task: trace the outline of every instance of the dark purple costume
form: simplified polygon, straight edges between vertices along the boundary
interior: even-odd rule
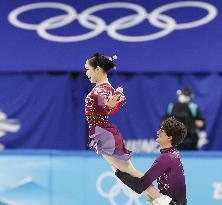
[[[161,193],[170,197],[176,202],[182,205],[186,205],[186,188],[184,172],[182,164],[180,160],[179,153],[176,148],[170,148],[160,149],[161,154],[155,161],[152,166],[145,174],[142,178],[133,177],[126,173],[122,172],[118,170],[116,172],[116,176],[120,178],[123,182],[134,190],[138,193],[142,193],[145,190],[157,179],[159,189]]]
[[[97,146],[99,153],[108,155],[118,159],[127,160],[131,157],[131,152],[125,148],[123,141],[123,137],[119,131],[113,124],[108,121],[108,116],[117,112],[122,105],[125,104],[125,98],[123,94],[122,95],[123,101],[113,108],[106,106],[106,104],[110,97],[117,93],[113,87],[112,87],[110,83],[102,83],[95,86],[92,90],[87,96],[85,100],[85,112],[87,120],[89,126],[89,130],[90,146],[91,147]]]

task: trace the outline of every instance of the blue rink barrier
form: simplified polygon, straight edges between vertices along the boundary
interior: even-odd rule
[[[146,204],[145,197],[138,195],[130,190],[117,179],[115,177],[111,171],[109,166],[103,158],[91,152],[79,152],[47,151],[49,150],[39,151],[26,150],[24,151],[18,150],[16,151],[2,151],[0,157],[0,205],[141,205]],[[181,155],[186,177],[188,205],[222,205],[222,152],[183,152]],[[146,171],[151,165],[158,154],[138,154],[132,157],[132,161],[135,167],[140,171]]]

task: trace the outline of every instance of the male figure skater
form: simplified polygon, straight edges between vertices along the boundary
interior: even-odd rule
[[[159,189],[161,194],[169,197],[162,197],[154,198],[150,203],[154,205],[187,205],[186,194],[186,188],[184,172],[182,164],[180,160],[179,153],[176,147],[182,142],[185,137],[187,133],[186,128],[184,124],[178,121],[174,117],[170,117],[163,121],[160,128],[157,132],[157,141],[160,146],[160,155],[155,161],[152,165],[150,169],[141,178],[132,176],[127,173],[121,171],[117,169],[115,175],[124,183],[136,192],[140,194],[151,186],[153,181],[157,180]]]

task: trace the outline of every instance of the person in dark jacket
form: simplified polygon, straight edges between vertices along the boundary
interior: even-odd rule
[[[173,116],[178,120],[183,123],[184,123],[187,128],[187,136],[184,140],[178,147],[179,150],[197,150],[198,148],[198,135],[197,130],[202,129],[205,127],[205,120],[197,104],[192,101],[194,97],[192,90],[186,87],[177,90],[178,101],[174,103],[170,103],[167,108],[167,110],[163,118],[164,119],[169,118],[167,117]]]

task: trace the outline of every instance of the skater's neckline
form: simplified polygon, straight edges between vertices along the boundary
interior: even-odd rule
[[[166,153],[173,152],[177,150],[175,147],[169,147],[171,148],[166,148],[160,149],[161,154],[162,153]]]

